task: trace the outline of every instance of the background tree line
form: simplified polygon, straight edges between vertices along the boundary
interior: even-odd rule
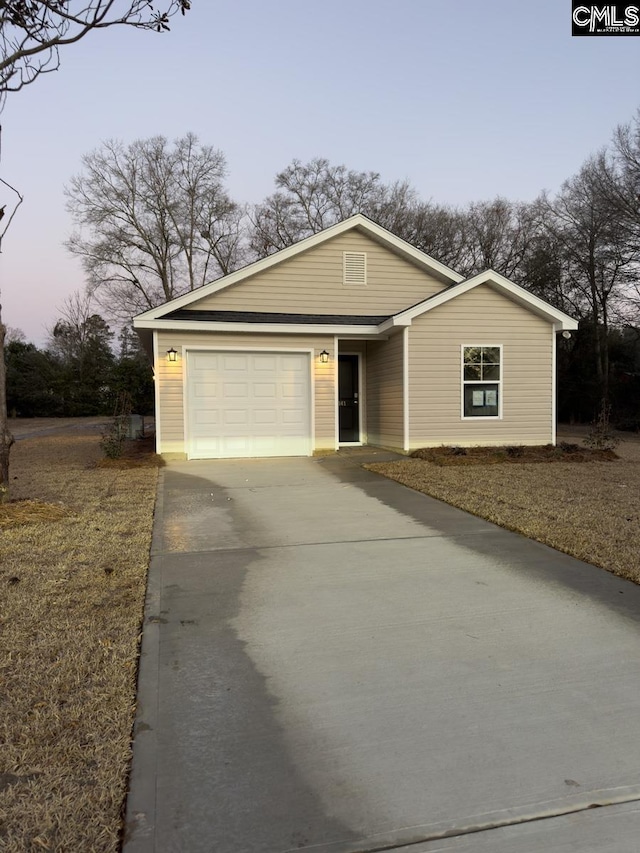
[[[7,376],[7,406],[10,416],[30,417],[37,416],[46,417],[112,414],[124,393],[130,401],[134,412],[144,415],[153,414],[154,396],[152,373],[149,359],[140,347],[137,335],[127,326],[122,327],[116,344],[115,334],[102,316],[92,310],[91,301],[84,295],[75,294],[67,300],[59,318],[51,330],[46,348],[41,349],[26,341],[21,331],[9,329],[5,346],[5,356]]]
[[[528,204],[500,197],[456,207],[422,199],[408,181],[384,183],[378,173],[352,170],[319,157],[306,163],[295,160],[275,177],[275,191],[255,207],[234,202],[225,186],[225,155],[188,134],[172,143],[160,136],[133,142],[108,141],[82,159],[82,169],[66,186],[68,207],[78,227],[66,244],[82,260],[87,279],[87,299],[100,310],[79,320],[80,296],[56,325],[45,351],[14,341],[7,362],[17,383],[27,352],[17,359],[20,347],[32,348],[26,361],[40,359],[41,376],[52,376],[52,392],[41,400],[65,413],[89,414],[108,397],[118,382],[109,378],[125,356],[113,354],[108,321],[129,324],[132,315],[160,304],[307,237],[355,213],[362,213],[467,277],[490,267],[580,320],[579,331],[559,344],[559,419],[591,422],[604,401],[620,424],[640,428],[640,112],[615,131],[609,144],[590,158],[553,196],[545,192]],[[142,361],[135,337],[128,331],[126,347]]]

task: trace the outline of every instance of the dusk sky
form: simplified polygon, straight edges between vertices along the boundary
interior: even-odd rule
[[[454,205],[501,195],[513,200],[532,200],[543,188],[555,192],[586,158],[608,142],[616,125],[629,121],[640,104],[640,37],[571,38],[571,4],[566,0],[395,0],[326,0],[322,2],[194,0],[191,13],[173,20],[171,32],[163,35],[120,29],[91,34],[82,42],[63,49],[61,69],[8,99],[2,118],[2,178],[19,188],[26,199],[4,242],[0,265],[0,284],[4,323],[22,329],[29,340],[42,346],[66,296],[85,286],[81,265],[62,245],[72,229],[63,194],[64,184],[81,168],[81,156],[111,137],[129,141],[160,134],[172,139],[191,131],[226,154],[229,190],[237,202],[257,203],[273,190],[273,177],[295,157],[304,161],[320,156],[353,169],[379,171],[385,181],[407,178],[423,198]],[[13,199],[0,187],[0,206]]]

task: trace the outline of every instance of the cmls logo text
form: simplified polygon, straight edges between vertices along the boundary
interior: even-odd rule
[[[572,36],[625,36],[640,35],[640,5],[627,3],[585,3],[580,0],[572,0]]]

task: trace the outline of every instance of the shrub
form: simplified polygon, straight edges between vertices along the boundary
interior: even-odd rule
[[[122,455],[124,443],[128,436],[131,411],[131,398],[125,391],[118,396],[113,419],[110,424],[102,431],[101,446],[106,457],[110,459],[118,459]]]
[[[603,400],[597,419],[592,423],[590,431],[584,440],[585,445],[591,449],[598,450],[613,451],[620,441],[614,434],[610,422],[611,406]]]
[[[515,446],[506,446],[505,449],[507,456],[511,458],[521,458],[524,454],[524,447],[521,445],[517,445]]]

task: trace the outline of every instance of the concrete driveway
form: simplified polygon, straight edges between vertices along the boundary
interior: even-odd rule
[[[573,559],[363,470],[352,458],[329,458],[171,463],[161,475],[143,641],[133,767],[124,853],[280,853],[302,849],[325,853],[396,850],[418,853],[445,851],[629,853],[640,849],[640,588]]]

